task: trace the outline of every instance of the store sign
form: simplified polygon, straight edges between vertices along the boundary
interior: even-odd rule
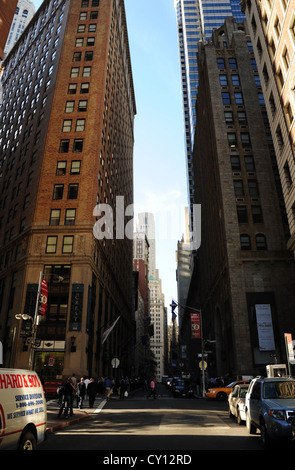
[[[271,308],[270,304],[257,304],[255,306],[256,312],[257,326],[259,343],[259,347],[260,351],[271,351],[275,350],[275,344],[273,326]]]
[[[73,284],[72,287],[71,308],[70,311],[70,320],[69,331],[81,331],[82,323],[83,302],[84,284]]]

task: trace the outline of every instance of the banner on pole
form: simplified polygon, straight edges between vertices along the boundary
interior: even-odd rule
[[[191,326],[192,338],[201,338],[201,331],[200,318],[200,314],[198,313],[191,313]]]
[[[41,316],[45,316],[46,311],[47,307],[48,297],[48,288],[47,281],[43,278],[42,277],[41,286],[40,303],[39,312]]]

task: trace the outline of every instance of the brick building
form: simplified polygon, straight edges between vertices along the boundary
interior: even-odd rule
[[[40,272],[48,283],[48,301],[46,314],[37,328],[37,348],[34,353],[34,368],[43,376],[58,376],[71,374],[104,375],[111,372],[111,359],[119,357],[122,371],[130,373],[128,345],[134,325],[132,306],[132,240],[116,236],[116,215],[121,209],[121,217],[125,222],[125,207],[133,203],[133,129],[136,110],[124,4],[124,0],[55,0],[44,2],[26,30],[5,60],[3,79],[3,105],[0,120],[1,171],[0,188],[0,339],[4,344],[5,365],[27,367],[31,348],[25,336],[32,328],[32,320],[16,321],[15,314],[34,315]],[[101,207],[109,207],[114,217],[109,226],[101,224],[101,236],[93,230],[95,222],[101,223]],[[102,344],[102,331],[120,316],[119,320],[108,339]]]
[[[285,248],[288,229],[277,166],[257,67],[249,34],[245,23],[238,24],[230,17],[222,27],[214,31],[212,40],[199,48],[200,85],[197,104],[197,123],[194,151],[197,202],[202,205],[202,240],[198,255],[198,260],[191,283],[187,304],[202,309],[204,340],[214,340],[209,349],[214,351],[208,355],[208,371],[210,376],[265,373],[265,365],[276,360],[286,362],[284,333],[295,333],[294,256]],[[188,315],[185,320],[188,327]]]

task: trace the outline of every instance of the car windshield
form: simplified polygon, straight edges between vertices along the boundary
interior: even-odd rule
[[[287,398],[291,398],[295,399],[295,381],[283,381],[281,382],[277,381],[275,382],[268,382],[264,383],[263,395],[265,399],[276,398],[284,399]]]

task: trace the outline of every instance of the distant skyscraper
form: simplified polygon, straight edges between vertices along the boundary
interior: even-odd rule
[[[226,17],[233,17],[239,22],[243,21],[245,17],[241,11],[240,0],[193,0],[189,1],[181,0],[174,0],[177,19],[179,49],[181,69],[185,138],[186,155],[187,159],[188,189],[188,198],[190,210],[194,201],[194,177],[192,165],[192,157],[194,133],[196,118],[195,106],[198,89],[198,76],[197,53],[199,41],[206,41],[212,37],[212,30],[219,27],[223,24]]]
[[[19,38],[27,25],[30,21],[35,13],[35,6],[31,0],[18,0],[17,6],[15,12],[12,24],[9,33],[8,37],[4,51],[4,56],[6,56],[12,48],[15,43]]]

